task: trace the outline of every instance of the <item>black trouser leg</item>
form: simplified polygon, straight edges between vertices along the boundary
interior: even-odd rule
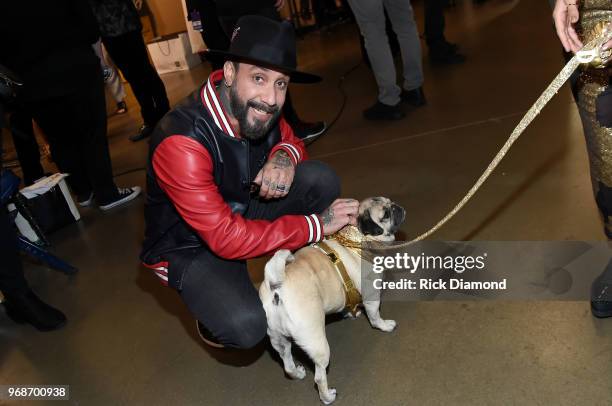
[[[447,4],[447,0],[425,0],[424,4],[425,8],[425,36],[426,42],[429,47],[435,46],[438,44],[447,42],[444,35],[445,24],[444,9]]]
[[[191,312],[213,335],[222,344],[229,347],[242,348],[251,348],[261,341],[265,337],[267,325],[265,313],[257,292],[250,279],[245,261],[232,261],[222,259],[209,252],[206,248],[202,248],[186,270],[183,279],[182,288],[180,295]]]
[[[300,123],[300,119],[295,110],[293,105],[291,95],[289,90],[287,90],[285,102],[282,109],[282,113],[284,117],[289,124],[289,125],[293,127]]]
[[[128,81],[141,108],[141,113],[144,123],[153,126],[170,110],[169,103],[163,82],[150,62],[146,46],[140,32],[136,31],[114,37],[104,37],[102,40],[110,56]]]
[[[4,208],[0,208],[0,290],[5,296],[15,295],[19,295],[25,292],[29,289],[28,285],[24,277],[22,266],[17,249],[17,239],[13,223],[9,219],[7,214]]]
[[[100,65],[93,65],[90,79],[85,79],[74,92],[60,97],[29,103],[27,107],[35,120],[48,137],[56,163],[62,172],[71,174],[66,180],[76,194],[86,194],[93,191],[99,204],[107,203],[116,197],[117,187],[114,183],[106,133],[107,125],[104,85]]]
[[[215,0],[201,0],[197,2],[199,7],[198,10],[201,19],[203,30],[201,33],[203,40],[208,48],[218,50],[227,50],[230,45],[229,39],[220,23],[217,11]],[[213,70],[221,69],[224,62],[222,58],[209,58],[209,62],[211,63]]]
[[[231,39],[236,23],[241,16],[237,15],[226,16],[220,15],[219,20],[227,36]],[[259,9],[256,14],[260,16],[266,17],[278,21],[282,21],[279,12],[272,6]]]
[[[201,248],[183,273],[181,297],[194,316],[224,345],[229,347],[246,348],[254,347],[265,336],[267,327],[265,313],[258,295],[249,277],[245,261],[226,260],[216,256],[205,248]],[[247,210],[245,218],[273,220],[285,214],[305,214],[320,213],[332,203],[340,194],[340,182],[333,170],[323,163],[316,161],[305,161],[296,167],[296,175],[289,194],[285,198],[267,202],[255,201]],[[170,266],[172,273],[172,260]]]
[[[24,109],[19,109],[12,114],[10,118],[10,127],[14,144],[22,170],[25,186],[30,185],[40,178],[44,176],[44,171],[40,161],[39,145],[38,145],[33,131],[32,118]]]

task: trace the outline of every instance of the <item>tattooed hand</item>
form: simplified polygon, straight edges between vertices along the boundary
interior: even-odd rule
[[[271,156],[255,178],[254,183],[260,186],[259,194],[262,198],[267,199],[281,198],[287,195],[294,178],[295,172],[295,168],[293,162],[287,153],[283,150],[278,150],[272,157]]]
[[[323,224],[323,230],[325,235],[330,235],[338,231],[349,224],[357,225],[357,219],[359,207],[359,202],[354,199],[338,199],[331,203],[333,204],[320,214]]]

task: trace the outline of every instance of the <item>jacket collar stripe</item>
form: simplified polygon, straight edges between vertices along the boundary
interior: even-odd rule
[[[213,107],[215,107],[216,112],[220,118],[223,124],[224,130],[229,136],[235,137],[234,133],[227,119],[225,112],[220,104],[218,100],[217,95],[213,87],[211,82],[211,78],[209,78],[207,85],[209,96],[212,101]]]
[[[214,110],[213,109],[209,99],[208,96],[207,88],[203,86],[202,91],[202,99],[209,112],[213,119],[216,125],[222,130],[223,130],[216,115]]]

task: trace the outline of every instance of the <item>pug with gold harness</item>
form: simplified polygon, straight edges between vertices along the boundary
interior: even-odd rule
[[[302,248],[294,254],[287,250],[279,250],[265,265],[265,279],[260,288],[259,292],[267,318],[269,336],[272,345],[282,358],[286,373],[293,379],[302,379],[306,376],[304,367],[294,361],[291,351],[291,339],[305,351],[315,364],[315,379],[321,401],[328,405],[336,399],[336,389],[328,387],[326,369],[329,363],[330,350],[325,331],[325,315],[345,311],[352,317],[360,315],[358,309],[363,306],[372,326],[389,333],[396,328],[396,321],[382,319],[379,312],[380,294],[361,302],[361,269],[368,269],[368,264],[362,264],[368,259],[360,253],[363,240],[385,242],[394,240],[394,235],[405,218],[405,210],[387,198],[375,197],[360,201],[358,227],[348,226],[333,236],[321,242]]]

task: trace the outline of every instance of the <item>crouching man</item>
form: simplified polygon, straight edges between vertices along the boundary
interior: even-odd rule
[[[355,224],[359,203],[352,199],[340,199],[340,182],[334,171],[321,162],[306,160],[307,155],[303,145],[280,114],[289,82],[313,83],[321,80],[317,76],[297,71],[295,36],[292,25],[254,16],[245,16],[237,22],[229,52],[209,51],[227,58],[223,69],[212,73],[204,85],[181,102],[160,121],[151,139],[147,181],[148,192],[145,209],[146,230],[141,259],[165,284],[177,289],[186,305],[198,321],[198,328],[205,341],[220,346],[247,348],[255,346],[266,335],[266,318],[261,302],[247,272],[246,260],[273,253],[282,248],[293,250],[322,239],[348,224]]]

